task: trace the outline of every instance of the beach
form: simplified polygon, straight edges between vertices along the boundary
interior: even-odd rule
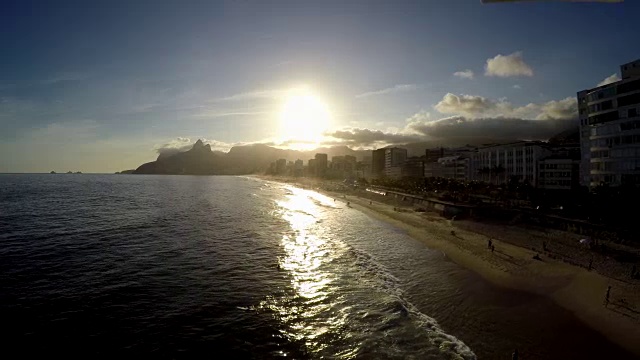
[[[348,187],[335,182],[306,179],[276,178],[268,177],[269,180],[289,182],[295,185],[322,192],[338,201],[343,201],[353,208],[406,231],[410,236],[425,243],[428,247],[442,251],[454,262],[474,272],[495,285],[548,297],[561,307],[568,310],[584,323],[627,350],[640,356],[640,297],[640,281],[627,275],[624,268],[613,259],[595,254],[579,246],[578,235],[553,230],[483,223],[472,220],[455,220],[447,219],[434,212],[425,211],[419,205],[401,197],[387,196]],[[605,307],[605,295],[611,285],[609,303]],[[493,251],[488,247],[489,239],[494,247]],[[619,250],[634,251],[631,247]],[[548,250],[543,250],[543,241]],[[590,271],[588,262],[593,265]]]

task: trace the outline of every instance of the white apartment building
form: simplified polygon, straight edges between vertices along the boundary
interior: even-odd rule
[[[592,188],[602,184],[617,186],[624,184],[640,184],[640,59],[621,66],[622,80],[616,82],[591,89],[584,90],[577,93],[580,123],[581,160],[580,169],[580,184]]]
[[[528,181],[531,185],[536,186],[538,179],[538,161],[544,157],[549,156],[552,152],[545,146],[545,143],[533,141],[521,141],[519,142],[487,146],[479,148],[477,153],[473,155],[472,163],[473,171],[470,173],[474,180],[488,181],[495,183],[505,183],[514,176],[520,181]]]

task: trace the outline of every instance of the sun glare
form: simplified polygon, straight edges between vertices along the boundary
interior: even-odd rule
[[[288,141],[290,148],[301,149],[312,149],[318,146],[322,140],[323,134],[328,128],[330,120],[330,114],[327,107],[323,101],[306,89],[292,91],[286,100],[280,113],[280,117],[281,127],[280,134],[282,141]]]

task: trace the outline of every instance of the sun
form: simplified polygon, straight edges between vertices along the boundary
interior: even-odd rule
[[[287,97],[282,107],[280,114],[280,132],[281,140],[289,142],[289,147],[299,149],[312,149],[318,146],[322,140],[323,134],[328,128],[330,121],[330,113],[325,103],[307,89],[297,89],[291,91]]]

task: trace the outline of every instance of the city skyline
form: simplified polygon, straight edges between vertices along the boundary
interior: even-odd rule
[[[444,143],[459,136],[542,140],[578,122],[576,92],[619,79],[618,66],[639,57],[627,44],[640,27],[631,17],[638,4],[581,4],[559,3],[485,4],[465,1],[411,2],[380,4],[325,2],[280,2],[268,5],[257,2],[173,3],[137,3],[88,6],[13,3],[1,16],[4,26],[0,41],[8,51],[0,59],[4,72],[0,79],[0,172],[47,172],[52,169],[91,172],[111,172],[132,168],[154,159],[161,149],[189,147],[200,137],[215,150],[227,150],[234,145],[252,143],[306,149],[316,146],[345,145],[355,148],[373,148],[409,142],[435,140]]]

